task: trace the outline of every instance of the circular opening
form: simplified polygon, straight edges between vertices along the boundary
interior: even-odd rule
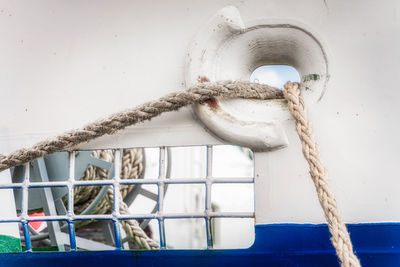
[[[294,67],[287,65],[265,65],[257,68],[253,71],[250,77],[249,81],[262,84],[266,84],[283,90],[283,86],[287,81],[296,82],[300,82],[301,80],[300,76],[298,72]]]
[[[289,79],[293,81],[302,81],[302,88],[309,89],[304,91],[304,100],[307,102],[316,102],[320,100],[324,93],[326,83],[328,79],[328,68],[326,55],[321,45],[314,36],[299,27],[276,24],[261,25],[251,26],[239,34],[223,39],[226,40],[213,44],[217,47],[212,47],[212,44],[207,44],[207,49],[203,49],[204,54],[200,54],[201,70],[202,76],[208,77],[212,80],[248,80],[256,68],[258,69],[262,66],[270,66],[270,68],[285,68],[296,72],[301,79]],[[276,75],[270,75],[268,83],[280,88],[283,86],[272,84],[271,77]]]

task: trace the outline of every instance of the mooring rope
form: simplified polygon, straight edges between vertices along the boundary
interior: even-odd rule
[[[123,112],[117,113],[104,120],[97,121],[88,125],[83,128],[71,131],[46,141],[37,144],[30,148],[26,148],[18,150],[6,156],[0,156],[0,171],[23,164],[52,153],[72,148],[79,144],[86,142],[107,134],[112,134],[127,127],[153,118],[165,112],[177,110],[182,107],[203,101],[213,97],[234,98],[261,99],[272,99],[283,98],[283,94],[281,90],[265,85],[247,82],[231,81],[225,81],[213,83],[201,83],[194,86],[185,91],[170,94],[155,101],[149,102],[132,109]]]
[[[305,106],[301,94],[299,83],[285,83],[284,97],[288,102],[289,109],[296,122],[296,130],[301,141],[303,154],[309,166],[310,174],[315,185],[320,204],[324,212],[325,217],[327,221],[330,232],[332,236],[331,241],[340,260],[342,266],[348,267],[353,266],[361,266],[359,260],[354,254],[351,240],[347,228],[342,219],[335,198],[328,182],[327,171],[321,160],[320,155],[319,148],[314,139],[314,134],[311,122],[308,118]]]
[[[332,236],[331,240],[342,266],[347,267],[361,265],[354,253],[348,230],[342,219],[334,196],[330,189],[325,168],[321,161],[318,147],[314,140],[312,126],[307,116],[306,111],[300,92],[299,83],[286,83],[284,92],[276,88],[255,83],[236,81],[223,81],[221,82],[210,82],[200,83],[184,91],[171,94],[152,102],[147,103],[127,111],[115,114],[108,118],[90,124],[83,128],[63,134],[53,139],[36,144],[32,148],[20,149],[6,156],[0,156],[0,171],[22,164],[58,151],[72,148],[81,143],[86,142],[107,134],[112,134],[128,126],[151,119],[165,112],[176,110],[184,106],[201,102],[214,97],[231,98],[259,99],[264,100],[285,98],[288,102],[289,109],[296,121],[296,129],[302,144],[304,157],[308,162],[312,179],[316,188],[317,194]]]

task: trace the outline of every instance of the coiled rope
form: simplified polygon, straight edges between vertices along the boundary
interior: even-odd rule
[[[347,228],[340,215],[335,198],[329,186],[326,169],[321,161],[318,147],[314,140],[312,126],[307,116],[306,111],[300,92],[299,83],[286,83],[284,91],[265,85],[239,81],[222,81],[220,82],[209,82],[197,84],[187,90],[168,95],[155,101],[149,102],[135,108],[115,114],[106,119],[94,122],[81,129],[71,131],[47,141],[41,142],[30,148],[18,150],[6,156],[0,156],[0,171],[22,164],[58,151],[72,148],[81,143],[86,142],[107,134],[112,134],[129,126],[148,120],[165,112],[176,110],[184,106],[201,102],[214,97],[229,98],[262,99],[261,100],[285,98],[288,102],[289,109],[296,122],[296,129],[303,146],[303,154],[309,165],[311,177],[313,181],[332,236],[331,240],[342,266],[346,267],[355,266],[360,266],[360,262],[355,255]]]
[[[143,170],[143,149],[124,149],[122,155],[122,159],[120,175],[120,179],[138,179]],[[147,236],[137,220],[120,220],[121,224],[127,235],[140,249],[154,250],[159,248],[159,244]],[[74,188],[74,214],[81,214],[89,206],[99,193],[101,189],[99,186],[79,186]],[[109,187],[104,197],[95,207],[91,212],[91,214],[105,214],[112,213],[113,209],[114,195],[112,187]],[[81,180],[104,180],[108,178],[108,170],[96,167],[92,165],[88,165]],[[119,210],[120,214],[125,215],[129,215],[129,207],[123,200],[133,189],[136,185],[120,185]],[[114,150],[96,150],[91,154],[95,157],[110,162],[114,162]],[[92,222],[91,221],[82,221],[77,225],[77,229]]]

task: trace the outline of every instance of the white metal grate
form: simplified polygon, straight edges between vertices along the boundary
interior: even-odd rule
[[[59,221],[63,221],[67,223],[70,246],[70,250],[74,251],[77,250],[75,230],[75,222],[86,220],[110,220],[113,222],[115,246],[115,250],[122,250],[122,244],[120,228],[120,220],[135,219],[154,219],[158,221],[160,242],[161,249],[166,249],[165,230],[165,219],[180,219],[199,218],[204,219],[206,230],[207,248],[213,248],[212,227],[212,218],[254,218],[254,212],[219,212],[213,211],[211,203],[212,185],[227,183],[231,184],[254,183],[254,177],[229,178],[217,177],[213,177],[213,146],[207,146],[206,153],[206,177],[196,178],[181,178],[167,179],[166,166],[166,147],[159,147],[159,173],[158,178],[140,179],[120,179],[120,170],[122,149],[115,150],[114,175],[112,179],[106,180],[75,180],[75,151],[69,152],[69,176],[66,181],[30,182],[30,163],[24,164],[25,174],[23,182],[17,183],[0,184],[0,189],[22,189],[22,199],[21,212],[19,217],[0,219],[0,223],[21,223],[26,247],[26,251],[32,251],[31,236],[29,229],[29,222],[36,221],[43,221],[48,222]],[[79,186],[113,186],[114,200],[120,199],[120,185],[131,185],[136,184],[140,185],[151,184],[158,186],[157,205],[157,211],[154,213],[148,213],[129,215],[122,215],[119,211],[119,201],[113,201],[113,212],[110,214],[96,214],[86,215],[74,214],[74,187]],[[168,213],[164,212],[164,204],[165,186],[169,184],[201,184],[205,185],[205,208],[203,212],[176,213]],[[68,187],[68,200],[67,211],[65,215],[49,215],[33,217],[28,215],[28,191],[32,188],[50,188],[53,187]]]

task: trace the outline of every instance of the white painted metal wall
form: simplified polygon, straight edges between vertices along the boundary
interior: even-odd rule
[[[231,4],[238,8],[245,25],[258,19],[266,21],[277,19],[306,28],[316,36],[329,56],[329,81],[323,98],[319,102],[311,101],[307,103],[324,160],[328,166],[332,184],[346,222],[363,222],[400,221],[397,168],[400,130],[397,124],[400,111],[397,103],[400,65],[399,1],[325,1],[321,0],[299,1],[177,1],[164,2],[122,1],[44,1],[26,2],[0,1],[0,115],[0,153],[7,153],[63,131],[77,127],[106,115],[156,98],[167,93],[185,88],[185,62],[189,45],[199,30],[219,9]],[[289,142],[288,148],[256,154],[256,222],[260,224],[279,222],[319,223],[324,221],[300,148],[292,120],[281,122]],[[83,147],[147,146],[168,145],[211,144],[222,142],[207,132],[195,118],[190,107],[179,112],[168,114],[125,131],[116,136],[102,138]]]

